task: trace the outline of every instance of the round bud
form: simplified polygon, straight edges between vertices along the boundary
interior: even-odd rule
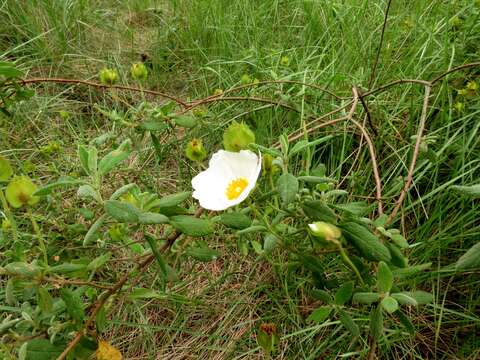
[[[105,68],[100,71],[99,75],[99,79],[102,84],[110,85],[115,84],[118,80],[118,74],[116,70],[112,69]]]
[[[341,234],[341,230],[335,225],[324,222],[317,222],[310,224],[308,224],[310,232],[313,236],[318,237],[327,241],[334,241],[340,238]]]
[[[32,205],[36,204],[40,199],[32,194],[37,190],[37,186],[31,181],[31,179],[25,176],[19,176],[13,178],[6,188],[6,197],[11,206],[15,208],[19,208],[25,205]]]
[[[136,80],[146,80],[148,75],[148,71],[146,67],[143,63],[133,63],[130,70],[132,78]]]
[[[207,154],[202,142],[200,139],[192,139],[187,145],[185,150],[185,154],[188,159],[192,161],[200,162],[204,160],[206,158]]]
[[[225,131],[223,137],[223,142],[225,150],[235,152],[239,152],[240,150],[247,149],[248,145],[255,142],[255,135],[248,125],[234,121]]]

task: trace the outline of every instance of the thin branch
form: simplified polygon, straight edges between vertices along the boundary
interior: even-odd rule
[[[136,92],[140,92],[153,95],[158,96],[172,100],[183,107],[187,107],[188,106],[186,102],[180,99],[168,94],[161,92],[139,88],[129,86],[117,85],[108,85],[95,82],[91,81],[75,79],[55,78],[31,78],[29,79],[20,80],[19,82],[25,85],[27,84],[40,83],[50,82],[57,83],[70,84],[74,84],[78,85],[80,84],[94,87],[99,88],[110,88],[122,90],[126,90]]]
[[[256,97],[242,97],[238,96],[238,97],[231,96],[231,97],[220,96],[215,98],[211,97],[207,98],[196,101],[187,105],[186,111],[188,111],[195,107],[209,103],[212,103],[222,101],[250,101],[266,103],[282,107],[295,112],[299,112],[298,110],[284,103],[272,100],[272,99]]]
[[[387,219],[387,225],[394,219],[401,207],[405,197],[408,191],[413,180],[413,175],[415,168],[416,164],[425,127],[428,110],[430,91],[431,93],[431,85],[425,85],[425,91],[422,110],[419,126],[417,132],[415,145],[413,154],[412,158],[408,172],[406,181],[394,208]]]
[[[387,24],[388,16],[392,0],[388,0],[387,6],[385,11],[384,20],[382,28],[381,35],[375,60],[374,64],[373,64],[370,78],[368,87],[370,88],[373,83],[377,66],[379,61],[381,50],[383,46],[384,36]]]
[[[70,285],[89,286],[106,290],[111,290],[111,286],[101,284],[93,282],[77,280],[73,280],[61,278],[44,277],[40,280],[43,282],[47,282],[62,285]]]
[[[291,84],[300,85],[322,91],[337,99],[338,100],[342,100],[346,97],[342,97],[327,89],[317,85],[294,80],[266,80],[255,83],[251,83],[227,89],[221,94],[217,95],[213,95],[207,98],[220,97],[227,94],[247,88],[256,87],[260,85],[275,84]]]
[[[358,89],[357,89],[359,96],[360,101],[366,113],[367,119],[369,126],[377,138],[378,134],[372,121],[370,112],[368,107],[366,103],[360,90]]]
[[[391,87],[400,84],[410,83],[413,84],[420,84],[424,86],[431,86],[431,82],[419,79],[399,79],[386,84],[374,89],[368,91],[362,94],[362,97],[366,97],[379,92],[382,92]]]
[[[447,71],[443,73],[436,77],[432,80],[429,82],[433,85],[434,84],[449,74],[453,72],[454,72],[468,68],[478,66],[480,66],[480,62],[472,62],[474,63],[463,64],[465,65],[458,66]]]
[[[348,119],[354,123],[360,130],[365,138],[368,146],[372,163],[372,168],[375,182],[376,186],[376,200],[378,204],[378,211],[379,215],[383,215],[382,190],[382,186],[377,163],[374,145],[368,133],[361,123],[352,118],[359,99],[358,90],[354,86],[352,90],[354,98],[354,104],[349,112]]]
[[[102,294],[94,304],[92,304],[93,309],[91,312],[89,317],[82,327],[64,350],[56,360],[64,360],[67,356],[79,342],[84,335],[84,333],[94,322],[97,314],[112,295],[121,290],[121,289],[128,280],[130,276],[134,271],[143,272],[156,257],[152,254],[135,266],[135,270],[126,272],[110,289]],[[158,250],[162,253],[172,246],[175,241],[182,233],[175,230],[167,239],[164,245]],[[203,208],[199,208],[195,214],[198,218],[203,212]]]

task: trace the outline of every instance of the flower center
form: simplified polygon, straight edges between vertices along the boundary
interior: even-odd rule
[[[247,186],[248,185],[248,181],[245,177],[241,177],[231,181],[227,187],[226,192],[225,192],[228,199],[231,200],[238,198]]]

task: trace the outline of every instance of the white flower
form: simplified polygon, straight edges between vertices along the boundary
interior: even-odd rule
[[[247,150],[243,150],[239,152],[232,152],[221,150],[214,154],[210,160],[208,169],[200,173],[192,179],[193,197],[198,200],[203,208],[210,210],[224,210],[230,207],[238,204],[245,200],[255,185],[261,169],[261,158],[251,151]]]

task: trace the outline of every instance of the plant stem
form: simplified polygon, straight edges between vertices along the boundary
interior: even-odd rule
[[[14,241],[18,240],[18,232],[15,220],[11,212],[6,199],[4,193],[2,189],[0,189],[0,200],[2,204],[5,214],[7,218],[10,222],[12,234]]]
[[[352,269],[358,278],[362,286],[363,284],[364,286],[364,281],[360,273],[357,268],[353,263],[341,245],[342,244],[338,244],[338,249],[340,253],[342,259],[344,263]]]
[[[39,228],[39,227],[31,211],[30,207],[27,207],[27,213],[39,242],[39,246],[42,252],[44,260],[45,265],[48,265],[48,259],[47,252],[44,240]]]

